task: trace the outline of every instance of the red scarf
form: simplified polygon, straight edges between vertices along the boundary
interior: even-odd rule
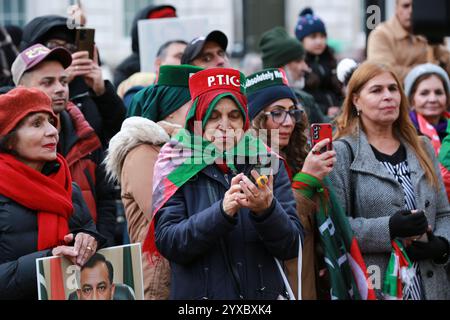
[[[64,236],[69,233],[68,221],[73,212],[72,199],[71,200],[72,190],[72,181],[67,163],[61,155],[57,154],[57,161],[61,166],[58,171],[47,176],[17,160],[14,156],[2,153],[0,156],[0,194],[37,213],[38,229],[38,239],[37,250],[42,250],[52,248],[56,246],[64,244]]]
[[[416,112],[420,132],[421,132],[425,135],[431,139],[431,142],[437,156],[439,154],[441,143],[439,136],[436,130],[421,114]]]

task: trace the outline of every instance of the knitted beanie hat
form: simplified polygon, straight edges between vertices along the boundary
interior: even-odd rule
[[[404,83],[404,88],[406,96],[410,96],[413,87],[418,78],[426,74],[438,74],[443,81],[445,89],[450,92],[450,82],[449,77],[446,71],[439,66],[431,63],[426,63],[424,64],[418,65],[409,72],[405,78]]]
[[[276,27],[263,34],[259,44],[260,49],[262,53],[263,67],[266,68],[279,68],[284,66],[290,62],[299,59],[304,59],[305,52],[301,43],[293,37],[290,37],[283,27]]]
[[[283,69],[266,69],[248,76],[246,82],[246,92],[248,100],[248,107],[250,119],[252,120],[265,108],[275,101],[286,98],[291,99],[294,103],[298,103],[296,97],[289,85],[287,77]]]
[[[307,36],[319,32],[325,35],[327,35],[326,29],[324,23],[320,18],[316,16],[311,8],[305,8],[300,14],[295,30],[295,33],[298,40],[301,41]]]

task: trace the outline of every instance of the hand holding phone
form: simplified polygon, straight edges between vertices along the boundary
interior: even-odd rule
[[[245,175],[242,176],[242,180],[240,182],[240,186],[243,193],[242,197],[236,200],[243,207],[250,209],[254,214],[259,215],[265,212],[272,205],[273,199],[273,174],[265,175],[260,175],[256,170],[252,170],[251,175],[253,178],[253,182]]]
[[[317,154],[321,154],[327,151],[331,151],[332,149],[332,128],[331,124],[327,123],[315,123],[311,125],[311,141],[313,153]],[[329,139],[329,143],[324,147],[319,150],[315,150],[314,147],[321,141],[326,140],[324,139]]]
[[[257,163],[253,166],[245,173],[252,183],[256,185],[257,187],[262,188],[268,183],[268,177],[271,173],[271,166],[272,164],[268,158],[265,163],[262,163],[261,159],[258,159]],[[258,179],[254,179],[256,178],[251,174],[252,169],[253,171],[254,169],[259,176]]]

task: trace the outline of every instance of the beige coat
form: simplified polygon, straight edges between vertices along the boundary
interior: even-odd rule
[[[125,211],[131,243],[143,243],[150,224],[153,188],[153,169],[159,153],[160,145],[169,140],[168,134],[158,125],[152,121],[139,117],[133,117],[125,120],[119,133],[111,139],[107,157],[105,161],[108,173],[121,183],[121,196]],[[170,269],[168,261],[161,257],[161,262],[154,265],[150,265],[147,257],[143,255],[144,293],[145,299],[152,300],[168,299],[170,287]]]
[[[428,62],[427,56],[428,50],[427,40],[423,37],[410,34],[402,27],[395,15],[391,19],[378,25],[370,34],[368,38],[367,49],[367,60],[386,64],[392,68],[402,81],[410,70],[416,65]]]

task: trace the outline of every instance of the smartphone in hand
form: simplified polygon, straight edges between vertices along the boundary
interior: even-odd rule
[[[311,140],[312,148],[318,143],[323,140],[328,138],[329,139],[330,139],[329,143],[323,148],[320,151],[320,153],[324,153],[324,152],[332,150],[332,128],[331,124],[327,123],[313,123],[315,124],[311,124],[310,135],[311,133]]]
[[[88,51],[89,53],[89,59],[93,60],[94,58],[94,48],[95,44],[94,40],[95,36],[95,29],[91,28],[79,27],[76,30],[76,41],[77,51]]]
[[[259,185],[257,180],[255,179],[251,173],[252,170],[255,170],[259,175],[263,177],[262,181],[260,178],[260,181],[265,183],[266,185],[268,181],[265,179],[270,176],[272,167],[272,162],[270,161],[270,157],[262,159],[258,157],[257,162],[257,163],[249,167],[244,174],[249,178],[251,182],[257,186]]]

